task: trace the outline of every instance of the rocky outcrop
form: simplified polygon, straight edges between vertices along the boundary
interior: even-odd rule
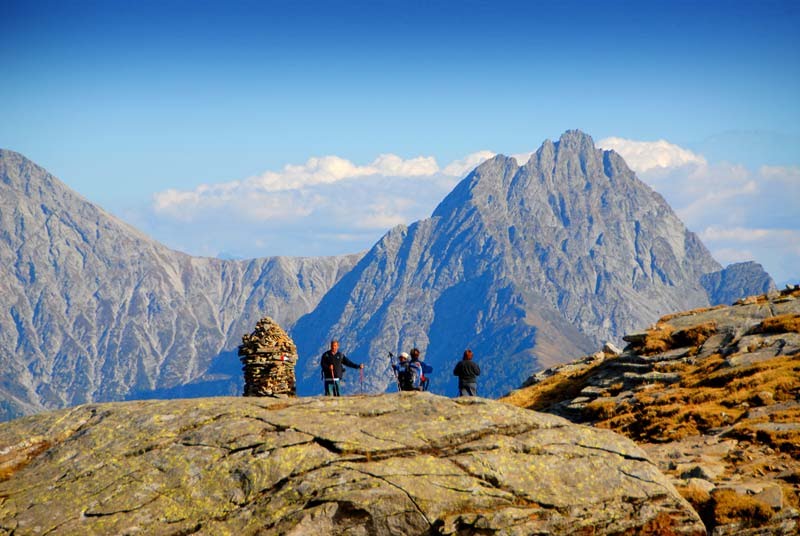
[[[612,429],[635,439],[696,507],[714,534],[796,534],[800,529],[800,359],[800,286],[737,301],[734,305],[694,310],[665,316],[647,330],[623,337],[630,344],[621,352],[610,349],[533,375],[523,388],[502,399],[516,405],[567,417],[572,421]]]
[[[0,531],[16,534],[74,533],[109,534],[404,534],[705,534],[699,518],[637,446],[613,432],[571,424],[563,419],[477,398],[451,400],[426,393],[404,393],[391,395],[295,399],[227,398],[101,404],[42,414],[0,425]]]
[[[164,247],[86,201],[47,172],[15,152],[0,150],[0,393],[0,421],[27,413],[89,402],[145,397],[191,396],[241,392],[242,378],[236,350],[241,338],[266,312],[287,328],[314,307],[328,289],[353,266],[360,256],[321,258],[270,258],[236,262],[192,257]]]
[[[765,293],[776,290],[775,284],[771,277],[766,273],[761,265],[753,261],[731,264],[722,270],[703,275],[700,281],[708,293],[710,305],[728,305],[743,297]]]

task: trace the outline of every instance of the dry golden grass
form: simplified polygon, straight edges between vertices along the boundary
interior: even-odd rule
[[[673,347],[701,346],[709,337],[717,332],[717,327],[716,322],[708,321],[679,331],[674,333],[671,341]]]
[[[584,420],[600,427],[614,430],[639,441],[658,442],[677,440],[690,435],[705,433],[710,430],[736,424],[734,435],[766,444],[796,457],[800,448],[800,433],[789,431],[770,433],[757,430],[752,425],[769,419],[750,420],[746,418],[748,408],[762,402],[795,400],[800,392],[800,357],[783,356],[747,367],[735,368],[726,367],[724,358],[713,354],[696,365],[682,364],[679,370],[683,375],[681,383],[638,392],[632,397],[622,402],[605,399],[598,399],[587,404],[583,414]],[[540,384],[541,392],[527,392],[526,407],[543,411],[559,401],[574,398],[586,384],[588,372],[576,377],[548,379],[547,385]],[[793,408],[771,414],[770,422],[800,422],[800,409]]]
[[[711,499],[711,495],[707,492],[695,486],[676,486],[676,489],[684,499],[686,499],[699,514],[707,510],[710,504]]]
[[[767,318],[752,330],[753,333],[780,333],[793,332],[800,333],[800,314],[794,313],[786,314]]]
[[[571,375],[559,374],[532,386],[518,390],[505,397],[501,398],[500,401],[523,408],[538,411],[544,411],[560,401],[575,398],[586,385],[589,377],[595,371],[598,363]]]
[[[668,324],[658,324],[649,330],[648,329],[644,345],[643,351],[645,355],[665,352],[672,348],[671,342],[671,338],[674,328]]]
[[[722,489],[713,491],[711,495],[711,501],[709,506],[711,510],[713,526],[722,525],[735,522],[751,523],[751,526],[757,526],[770,519],[773,513],[771,508],[766,504],[751,497],[739,494],[732,490]]]

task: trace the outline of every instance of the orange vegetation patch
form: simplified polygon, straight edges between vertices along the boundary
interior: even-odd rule
[[[717,332],[717,325],[712,320],[689,327],[677,330],[671,325],[667,323],[659,323],[647,331],[643,346],[640,351],[645,355],[649,355],[663,353],[675,348],[698,347],[704,343],[709,337]]]
[[[794,456],[800,454],[800,431],[789,427],[777,427],[775,432],[755,425],[761,422],[789,423],[800,422],[800,410],[793,408],[775,412],[758,420],[750,419],[748,411],[750,407],[794,400],[800,395],[800,356],[782,356],[746,367],[736,368],[727,367],[724,358],[715,354],[694,365],[684,363],[673,368],[683,376],[678,384],[636,392],[632,397],[619,402],[607,399],[598,399],[586,405],[584,418],[598,426],[615,430],[639,441],[660,442],[675,440],[725,426],[734,426],[732,434],[765,444]]]
[[[735,522],[742,522],[751,526],[758,526],[769,520],[773,513],[771,508],[766,504],[754,498],[739,494],[732,490],[726,489],[721,489],[712,491],[710,505],[713,526],[722,525]]]
[[[761,525],[772,517],[773,513],[771,508],[766,504],[752,497],[739,494],[729,489],[720,489],[714,490],[710,493],[691,485],[675,488],[685,498],[700,515],[710,533],[715,527],[731,523],[742,523],[747,527],[756,527]]]
[[[701,346],[709,337],[717,332],[717,326],[715,322],[709,321],[674,332],[671,338],[672,347]]]
[[[553,405],[561,401],[577,397],[582,389],[587,385],[587,380],[596,370],[599,362],[573,374],[557,374],[529,387],[518,390],[505,397],[501,398],[500,401],[519,407],[536,411],[546,411]]]
[[[780,333],[793,332],[800,333],[800,314],[794,313],[786,314],[767,318],[752,330],[753,333]]]
[[[665,324],[658,324],[650,330],[648,330],[644,344],[643,352],[646,355],[665,352],[672,348],[671,343],[671,337],[674,329],[671,325],[663,323]]]

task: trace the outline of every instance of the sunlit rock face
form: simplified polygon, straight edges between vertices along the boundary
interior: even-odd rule
[[[568,131],[556,142],[547,141],[525,163],[500,155],[480,165],[454,188],[428,219],[389,231],[347,276],[341,279],[312,313],[301,319],[291,331],[302,355],[319,355],[331,337],[341,338],[343,348],[353,358],[370,362],[367,380],[372,391],[381,391],[394,382],[385,355],[418,346],[436,371],[431,376],[431,389],[444,395],[457,393],[451,371],[465,348],[471,348],[486,373],[478,380],[481,394],[497,397],[515,388],[535,370],[584,355],[608,340],[620,343],[622,334],[643,328],[668,312],[708,305],[709,299],[700,277],[721,269],[694,233],[690,233],[662,197],[638,179],[616,152],[597,149],[590,136],[578,131]],[[317,363],[309,359],[304,370],[298,370],[301,394],[319,392]],[[742,296],[753,292],[741,286]]]
[[[72,533],[225,534],[576,534],[706,534],[700,519],[638,447],[621,436],[487,399],[450,399],[423,392],[366,396],[275,399],[252,397],[110,403],[40,414],[0,425],[0,497],[0,529],[17,534]]]

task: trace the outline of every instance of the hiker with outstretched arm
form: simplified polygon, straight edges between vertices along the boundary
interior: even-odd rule
[[[331,341],[329,350],[322,354],[320,361],[324,383],[324,391],[326,396],[340,396],[339,383],[343,376],[344,370],[343,366],[358,369],[363,369],[365,365],[355,363],[346,357],[343,353],[339,352],[339,341],[335,339]]]
[[[459,378],[459,396],[477,396],[477,378],[480,374],[480,367],[473,360],[473,355],[472,350],[468,349],[464,351],[462,360],[457,363],[454,369],[453,374]]]

